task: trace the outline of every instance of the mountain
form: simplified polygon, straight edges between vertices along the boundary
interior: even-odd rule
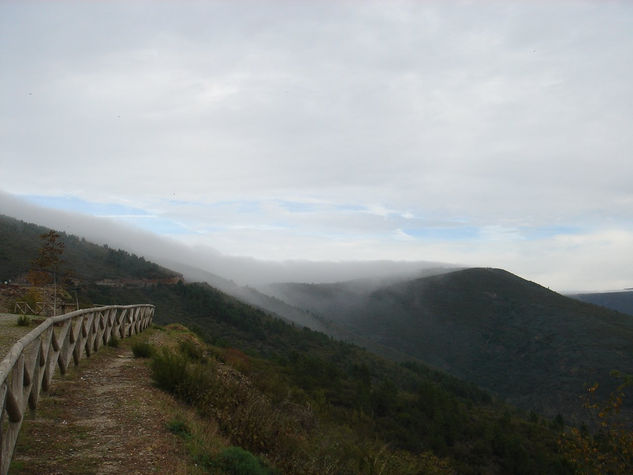
[[[586,385],[598,382],[604,394],[614,389],[617,382],[609,373],[614,370],[633,375],[633,318],[607,309],[568,298],[500,269],[474,268],[401,282],[381,287],[360,285],[356,282],[325,285],[297,284],[278,284],[272,287],[276,296],[295,306],[302,307],[363,337],[421,360],[430,365],[494,392],[519,407],[551,415],[559,413],[581,418],[585,411],[579,398],[585,391]],[[633,421],[632,405],[629,400],[625,414],[629,422]]]
[[[626,291],[591,293],[586,293],[570,295],[568,296],[582,301],[598,305],[630,315],[633,315],[633,290],[624,290]]]
[[[110,249],[93,245],[73,236],[63,235],[69,262],[85,277],[76,284],[80,302],[108,304],[152,303],[156,306],[155,323],[186,323],[215,347],[206,351],[241,373],[239,387],[256,387],[262,394],[252,401],[235,405],[235,387],[214,387],[214,394],[178,393],[187,403],[197,404],[227,393],[227,411],[242,407],[249,418],[239,428],[230,412],[219,426],[227,438],[240,433],[231,442],[254,452],[265,453],[295,467],[309,454],[311,462],[328,468],[354,465],[355,469],[338,473],[368,472],[386,463],[398,465],[394,473],[571,473],[574,466],[569,455],[560,452],[558,442],[564,425],[535,416],[529,421],[511,407],[499,402],[477,387],[412,360],[400,363],[381,358],[354,345],[334,340],[324,334],[290,324],[206,284],[185,282],[181,279],[149,279],[157,275],[172,276],[178,274],[120,250],[125,258],[119,266],[109,263]],[[7,275],[20,275],[10,265],[30,262],[26,251],[17,259],[12,254],[17,242],[36,254],[42,229],[25,223],[10,223],[0,241]],[[185,364],[171,376],[187,378],[181,383],[200,389],[212,377],[204,375],[218,364],[209,364],[186,343],[175,356],[167,347],[159,353],[167,364]],[[299,438],[278,448],[279,453],[269,453],[277,438],[299,430]],[[130,285],[126,279],[131,275],[147,280],[149,285]],[[271,419],[293,421],[291,426],[274,428]],[[103,285],[97,280],[105,276],[122,285]],[[251,408],[268,407],[264,420]],[[374,282],[370,295],[383,291],[382,283]],[[227,372],[218,367],[219,376],[213,376],[221,385]],[[387,289],[398,288],[409,283],[391,281]],[[205,406],[201,411],[208,416],[218,408]],[[249,434],[269,434],[264,438],[241,438]],[[147,274],[140,273],[139,266],[145,266]]]

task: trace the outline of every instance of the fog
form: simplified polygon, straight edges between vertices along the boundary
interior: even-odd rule
[[[259,287],[278,282],[328,283],[368,278],[386,278],[416,275],[424,270],[442,268],[455,268],[452,264],[422,261],[390,261],[386,260],[364,261],[320,261],[294,260],[274,262],[254,259],[249,257],[224,255],[209,246],[188,246],[171,239],[159,236],[132,226],[123,224],[112,219],[96,217],[78,213],[72,213],[33,205],[13,195],[0,191],[0,214],[85,238],[94,243],[128,251],[181,273],[189,280],[197,281],[204,280],[226,289],[229,285],[221,279],[232,281],[237,285]]]

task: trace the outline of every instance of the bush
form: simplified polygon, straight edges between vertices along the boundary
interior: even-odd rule
[[[107,345],[114,348],[118,348],[120,344],[120,340],[115,336],[112,336],[109,340],[107,344],[109,344]]]
[[[268,475],[274,473],[264,465],[263,462],[251,453],[239,447],[229,447],[221,452],[215,459],[212,464],[223,473],[234,475]]]
[[[179,348],[180,352],[184,354],[188,359],[193,360],[202,360],[204,355],[203,351],[200,345],[197,344],[190,340],[184,340],[179,343]]]
[[[17,325],[20,326],[29,326],[31,323],[31,318],[25,315],[22,315],[17,318]]]
[[[183,355],[173,352],[166,348],[162,348],[160,352],[154,352],[151,365],[152,376],[158,387],[173,393],[180,394],[182,390],[184,376],[187,370],[187,360]]]
[[[141,358],[150,358],[154,353],[154,348],[151,344],[146,341],[138,341],[132,344],[132,349],[134,357]]]

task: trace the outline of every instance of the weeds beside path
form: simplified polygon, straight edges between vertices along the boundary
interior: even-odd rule
[[[37,411],[27,416],[19,438],[10,473],[15,474],[35,473],[42,474],[101,474],[192,473],[182,440],[168,431],[167,424],[178,412],[186,410],[167,394],[152,386],[146,360],[134,359],[127,342],[119,348],[105,347],[64,376],[54,379],[52,390],[41,399]]]

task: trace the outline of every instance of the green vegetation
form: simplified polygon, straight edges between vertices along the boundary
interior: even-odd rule
[[[190,444],[190,451],[193,458],[205,471],[220,474],[251,475],[271,475],[277,473],[268,468],[265,462],[251,453],[239,447],[233,446],[225,448],[215,455],[205,450],[200,450],[204,444],[196,440],[196,436],[186,422],[181,417],[177,417],[167,423],[167,429],[172,433],[182,438]]]
[[[149,342],[145,341],[135,341],[132,345],[132,349],[134,357],[139,358],[150,358],[154,352],[154,348]]]
[[[212,461],[211,466],[217,469],[222,473],[230,475],[267,475],[275,473],[263,465],[262,461],[249,452],[239,447],[229,447],[223,451]]]
[[[180,418],[176,418],[167,423],[167,427],[170,432],[179,436],[183,438],[187,439],[191,438],[191,433],[188,427],[186,422]]]
[[[17,325],[20,326],[30,326],[31,322],[31,318],[29,316],[25,315],[19,315],[17,319]]]
[[[429,453],[419,458],[404,451],[387,450],[370,437],[362,437],[348,426],[335,422],[336,414],[328,414],[327,405],[322,403],[320,407],[300,389],[288,383],[283,374],[275,374],[280,368],[265,361],[249,357],[234,349],[210,347],[205,350],[232,365],[223,364],[213,358],[199,359],[188,355],[183,344],[174,349],[163,348],[154,355],[152,362],[152,375],[158,386],[175,394],[181,399],[195,406],[203,415],[214,418],[232,442],[255,453],[265,454],[275,466],[285,473],[358,473],[371,460],[392,469],[389,473],[415,473],[433,465],[448,468],[448,464]],[[233,369],[240,364],[251,369],[250,377]],[[173,431],[187,431],[174,423]],[[216,467],[217,458],[210,459],[210,467]],[[411,467],[409,471],[401,471],[405,465]],[[254,460],[249,457],[243,463]]]
[[[256,454],[266,454],[273,465],[284,472],[299,473],[322,473],[330,469],[337,473],[368,473],[370,466],[390,467],[388,473],[448,472],[475,473],[483,470],[507,473],[573,473],[573,466],[558,450],[559,429],[553,429],[543,420],[529,423],[513,410],[492,401],[490,396],[474,387],[415,363],[395,364],[377,358],[352,345],[334,342],[320,334],[306,330],[297,330],[280,322],[280,327],[294,333],[296,341],[311,346],[310,355],[290,349],[265,356],[248,349],[248,354],[228,345],[193,346],[201,351],[191,352],[189,343],[172,348],[161,348],[152,358],[152,373],[157,385],[196,407],[206,416],[215,418],[226,436],[235,444]],[[257,317],[271,319],[251,308],[251,314],[243,314],[242,318]],[[183,331],[183,341],[196,342],[190,337]],[[271,332],[265,339],[273,340]]]

